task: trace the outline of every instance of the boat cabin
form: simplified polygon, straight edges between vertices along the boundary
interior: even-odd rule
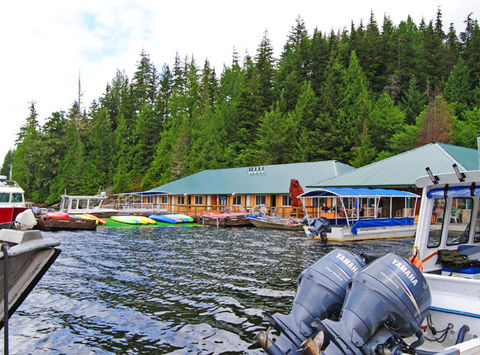
[[[103,201],[107,199],[107,196],[105,192],[101,192],[96,195],[87,196],[79,195],[62,195],[61,198],[60,210],[65,212],[74,214],[91,213],[114,212],[115,209],[102,208]]]
[[[469,250],[470,259],[480,259],[480,223],[479,219],[480,201],[480,186],[475,185],[480,181],[480,171],[475,171],[461,172],[458,178],[456,174],[446,174],[421,178],[417,181],[417,185],[424,188],[421,211],[419,227],[414,247],[415,251],[422,260],[424,270],[428,272],[449,273],[452,269],[442,265],[442,253],[452,255],[444,251],[451,251],[459,253],[463,253]],[[457,270],[453,273],[458,276],[480,279],[480,262],[477,267],[462,271]],[[460,263],[456,268],[460,267]]]
[[[24,207],[25,205],[24,195],[24,191],[15,181],[11,180],[7,180],[6,176],[0,174],[0,206],[17,207]]]

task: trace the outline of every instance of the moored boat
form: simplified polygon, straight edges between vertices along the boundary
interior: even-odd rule
[[[251,225],[251,221],[248,217],[248,213],[242,212],[206,212],[200,216],[200,223],[205,225],[209,225],[218,227],[247,226]]]
[[[288,218],[281,218],[277,216],[248,216],[250,221],[255,227],[262,228],[272,229],[291,230],[302,230],[304,225],[304,224],[296,219]]]
[[[416,207],[419,196],[410,192],[390,189],[344,188],[321,188],[308,191],[299,196],[307,214],[307,224],[304,228],[306,234],[309,239],[317,239],[340,242],[345,241],[354,241],[384,238],[398,238],[411,237],[415,234],[416,226],[414,222],[414,217],[416,213]]]
[[[16,216],[27,209],[24,198],[24,191],[16,182],[11,180],[7,180],[6,176],[0,174],[0,228],[9,228],[15,220]]]
[[[103,204],[107,198],[106,192],[101,192],[96,195],[87,196],[81,195],[67,195],[65,194],[61,196],[60,211],[66,212],[66,213],[79,215],[82,214],[92,214],[98,217],[107,217],[118,214],[118,210],[114,208],[109,208],[103,207]]]
[[[268,354],[300,354],[304,353],[321,354],[375,354],[380,353],[403,354],[480,354],[480,171],[460,171],[454,165],[455,173],[438,175],[430,174],[417,180],[417,186],[423,188],[422,200],[414,245],[409,259],[390,253],[368,264],[358,255],[339,249],[332,251],[300,274],[296,294],[290,314],[265,315],[277,333],[273,338],[270,330],[259,332],[256,337],[256,345],[264,348]]]
[[[59,217],[54,215],[54,217],[48,217],[45,215],[37,217],[37,225],[34,227],[37,229],[47,231],[72,230],[95,230],[97,226],[96,221],[92,219],[77,218],[63,217]]]

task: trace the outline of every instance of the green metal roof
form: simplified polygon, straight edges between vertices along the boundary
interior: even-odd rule
[[[400,154],[365,166],[351,171],[340,176],[323,180],[319,180],[315,183],[306,187],[390,187],[415,186],[415,182],[417,178],[426,175],[426,167],[430,167],[434,174],[453,172],[452,164],[456,163],[461,171],[470,170],[475,170],[479,168],[477,150],[448,144],[434,142]]]
[[[234,192],[238,194],[268,194],[289,193],[290,179],[297,179],[304,189],[308,185],[320,180],[323,180],[343,174],[355,168],[337,161],[323,161],[319,162],[299,163],[223,169],[207,170],[179,179],[147,191],[148,192],[163,191],[173,194],[207,195],[222,194],[230,194]]]

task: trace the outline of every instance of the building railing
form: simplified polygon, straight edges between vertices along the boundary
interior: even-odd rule
[[[174,213],[185,214],[194,217],[198,217],[205,213],[229,213],[265,213],[269,215],[276,215],[284,218],[291,217],[303,218],[304,212],[302,208],[293,208],[289,206],[271,207],[262,205],[263,209],[255,208],[256,205],[222,205],[218,204],[214,205],[175,204],[136,203],[116,203],[115,205],[103,206],[104,208],[111,207],[126,213],[149,214],[165,214]]]

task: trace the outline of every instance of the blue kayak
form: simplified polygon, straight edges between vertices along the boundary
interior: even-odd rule
[[[158,215],[152,214],[147,217],[156,221],[167,223],[178,223],[178,219],[173,218],[166,215]]]
[[[169,215],[164,215],[170,218],[176,219],[177,221],[186,222],[194,222],[194,218],[191,217],[183,214],[167,214]]]

